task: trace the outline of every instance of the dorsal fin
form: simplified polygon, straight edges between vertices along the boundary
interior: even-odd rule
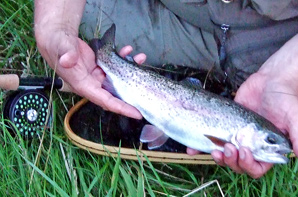
[[[203,86],[200,80],[196,78],[190,77],[188,77],[186,78],[181,81],[178,82],[181,84],[183,84],[189,87],[193,88],[197,90],[201,90],[203,87]]]

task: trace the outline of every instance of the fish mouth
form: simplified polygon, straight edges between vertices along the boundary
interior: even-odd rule
[[[286,155],[290,153],[292,150],[289,148],[285,147],[285,148],[280,149],[274,152],[268,153],[268,152],[266,153],[264,152],[258,155],[256,155],[254,156],[256,160],[269,163],[274,163],[285,164],[289,162],[289,160]]]
[[[284,155],[279,154],[275,153],[277,154],[268,154],[264,156],[265,155],[259,156],[255,155],[255,159],[259,161],[269,163],[284,164],[288,163],[289,159]]]
[[[280,158],[277,160],[281,162],[277,162],[275,163],[280,163],[285,164],[289,162],[289,160],[286,155],[290,153],[292,151],[291,149],[287,147],[284,147],[276,151],[274,155],[276,156],[274,157]]]
[[[289,160],[286,156],[282,155],[279,155],[279,161],[281,162],[275,162],[278,163],[285,164],[289,162]]]
[[[284,148],[284,149],[276,151],[277,154],[284,155],[290,153],[292,150],[288,148]]]

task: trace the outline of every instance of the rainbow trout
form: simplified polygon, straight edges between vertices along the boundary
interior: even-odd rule
[[[191,148],[208,153],[215,149],[223,151],[223,144],[229,142],[233,144],[238,148],[242,146],[248,147],[256,160],[273,163],[285,163],[289,160],[283,155],[291,151],[290,141],[269,121],[252,111],[247,109],[231,100],[227,99],[201,89],[191,87],[186,85],[169,79],[151,71],[145,70],[133,63],[122,58],[116,53],[114,48],[115,30],[115,25],[112,26],[101,39],[93,39],[90,45],[95,52],[97,64],[102,68],[106,75],[106,79],[103,87],[127,103],[137,108],[146,120],[152,124],[144,126],[139,140],[144,143],[148,143],[148,148],[153,149],[158,147],[165,143],[169,137]]]

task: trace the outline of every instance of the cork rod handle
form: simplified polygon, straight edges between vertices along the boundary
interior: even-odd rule
[[[25,87],[29,87],[35,88],[33,87],[37,86],[41,88],[49,88],[53,85],[51,84],[54,83],[54,88],[56,88],[60,91],[67,92],[72,92],[71,89],[70,85],[64,82],[61,78],[57,78],[54,80],[50,78],[42,78],[38,77],[34,78],[19,78],[18,75],[14,74],[4,74],[0,75],[0,89],[9,90],[16,90],[21,89]]]

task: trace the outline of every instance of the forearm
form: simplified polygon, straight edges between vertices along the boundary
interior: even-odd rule
[[[52,1],[46,0],[36,0],[35,5],[34,24],[35,34],[37,41],[41,38],[43,34],[47,34],[48,31],[64,30],[64,31],[73,35],[77,35],[79,26],[81,21],[86,0],[50,0]]]

